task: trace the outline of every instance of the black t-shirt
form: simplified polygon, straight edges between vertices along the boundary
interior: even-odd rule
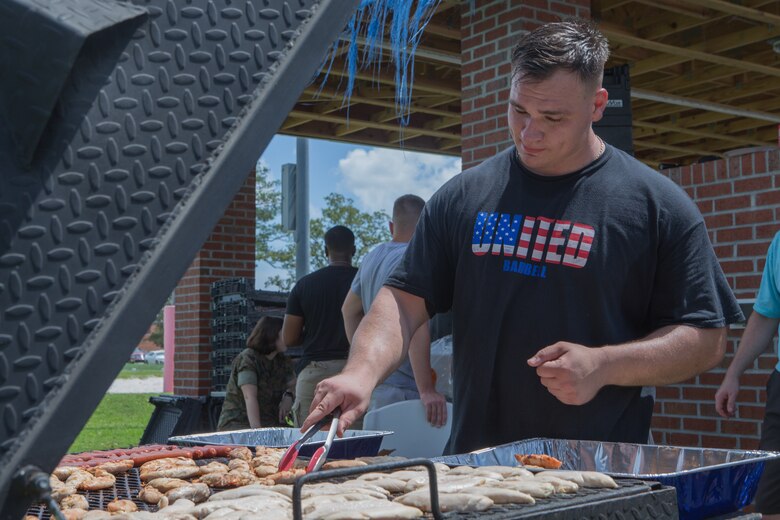
[[[349,343],[346,336],[341,309],[358,268],[350,266],[327,266],[305,276],[300,279],[293,288],[288,298],[286,313],[292,315],[303,317],[304,323],[302,349],[303,354],[297,366],[298,372],[311,361],[320,361],[346,359],[349,351]]]
[[[714,254],[700,213],[681,187],[610,145],[601,157],[578,172],[554,178],[536,175],[519,165],[512,148],[453,178],[428,201],[404,258],[386,284],[424,298],[430,314],[453,310],[454,414],[448,453],[458,453],[533,437],[565,438],[623,442],[646,442],[652,413],[652,397],[640,397],[640,387],[605,386],[590,403],[580,406],[564,405],[545,389],[527,360],[541,348],[563,340],[593,347],[639,339],[662,326],[682,323],[698,327],[720,327],[740,319],[741,313]]]

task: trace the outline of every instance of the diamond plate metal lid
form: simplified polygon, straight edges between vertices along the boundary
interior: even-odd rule
[[[151,0],[86,2],[30,0],[39,18],[52,20],[48,30],[38,29],[36,42],[24,40],[33,20],[19,14],[23,1],[2,2],[4,24],[3,40],[34,45],[40,58],[24,65],[30,78],[40,78],[69,69],[60,86],[40,94],[40,114],[55,95],[55,108],[44,123],[29,114],[29,129],[7,110],[0,125],[0,519],[20,519],[30,501],[18,477],[20,468],[31,466],[50,472],[72,443],[165,300],[202,245],[317,68],[359,0]],[[106,28],[86,38],[68,68],[59,53],[72,54],[73,44],[48,34],[62,21],[62,34],[84,34],[73,28],[80,19]],[[5,93],[25,90],[27,75],[3,77]],[[140,8],[149,14],[137,24],[109,24]]]
[[[6,0],[0,4],[0,52],[3,58],[0,62],[0,104],[5,123],[10,126],[18,157],[25,165],[29,165],[65,82],[86,39],[91,35],[127,22],[133,22],[127,29],[113,33],[131,36],[133,26],[139,25],[147,14],[146,10],[129,3],[110,0]]]

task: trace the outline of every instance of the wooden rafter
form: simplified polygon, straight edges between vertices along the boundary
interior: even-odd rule
[[[290,116],[296,118],[308,118],[312,120],[338,124],[342,124],[345,119],[339,116],[319,114],[297,110],[290,111]],[[360,125],[366,128],[370,128],[388,131],[399,131],[399,125],[395,124],[383,123],[359,119],[351,117],[349,121],[349,125]],[[460,138],[459,134],[435,130],[421,129],[415,129],[419,132],[426,136],[449,139]]]
[[[656,101],[631,97],[636,158],[654,167],[660,161],[683,164],[698,161],[705,156],[723,156],[735,148],[776,145],[779,131],[776,123],[744,116],[763,114],[767,118],[780,117],[780,55],[773,52],[771,42],[780,37],[780,0],[592,0],[592,12],[610,41],[612,56],[607,66],[629,64],[631,86],[635,93],[651,91],[663,96]],[[321,91],[318,81],[306,89],[281,131],[293,135],[305,135],[375,146],[388,146],[413,151],[425,151],[456,156],[461,153],[460,18],[466,8],[461,0],[443,0],[423,36],[416,59],[413,97],[409,109],[409,125],[401,131],[395,101],[395,75],[389,63],[384,63],[376,75],[373,69],[358,71],[348,113],[343,99],[344,55],[337,57],[327,85]],[[748,111],[737,115],[714,111],[726,107]],[[669,104],[674,99],[682,104]]]
[[[694,137],[712,140],[719,140],[726,141],[735,145],[746,146],[762,146],[768,143],[756,139],[749,139],[722,133],[689,129],[680,126],[650,123],[639,121],[634,123],[634,128],[650,130],[650,132],[643,132],[639,133],[638,137],[648,138],[662,134],[669,133],[678,133]],[[634,135],[637,136],[636,130]]]
[[[757,21],[763,24],[780,25],[780,16],[764,11],[759,10],[722,0],[685,0],[685,3],[699,6],[748,19]]]
[[[680,47],[637,37],[623,29],[607,23],[603,23],[599,25],[602,30],[610,39],[627,44],[641,47],[670,55],[685,58],[681,61],[693,59],[730,66],[740,70],[744,70],[756,72],[766,75],[780,77],[780,69],[773,67],[745,60],[740,60],[697,50],[692,47]],[[639,75],[657,70],[658,66],[640,68],[638,65],[632,70],[632,74]]]
[[[765,41],[780,36],[780,27],[754,27],[741,31],[732,32],[716,38],[687,47],[687,49],[676,52],[669,46],[664,47],[667,52],[642,61],[636,63],[632,71],[634,77],[644,74],[654,72],[692,59],[691,53],[700,51],[709,56],[715,56],[715,53],[724,52],[753,43]],[[747,69],[740,67],[733,67],[733,63],[727,63],[711,60],[703,59],[701,60],[725,65],[734,73],[740,73]],[[649,48],[649,44],[645,44],[644,48]],[[646,42],[650,40],[640,40]]]

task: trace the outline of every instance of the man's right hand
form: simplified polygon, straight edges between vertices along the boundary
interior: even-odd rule
[[[739,389],[739,383],[738,378],[732,377],[727,374],[715,395],[715,404],[716,410],[722,417],[727,418],[734,416],[736,409],[736,400]]]
[[[313,400],[308,415],[302,424],[300,431],[304,431],[338,407],[342,408],[337,431],[338,436],[342,437],[344,432],[350,425],[363,416],[369,405],[373,385],[354,373],[342,373],[324,380],[316,386]]]
[[[447,421],[447,403],[445,397],[441,394],[435,391],[420,393],[420,398],[426,410],[426,417],[429,423],[435,427],[443,427]]]

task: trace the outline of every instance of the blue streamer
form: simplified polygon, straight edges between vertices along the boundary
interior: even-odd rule
[[[349,124],[349,106],[351,97],[354,91],[355,79],[358,71],[371,69],[374,80],[380,72],[383,55],[384,38],[389,19],[389,35],[392,59],[395,69],[395,110],[400,123],[399,131],[403,134],[403,128],[408,125],[410,120],[414,71],[414,56],[423,34],[441,0],[362,0],[339,40],[334,43],[320,70],[325,74],[320,87],[321,92],[329,76],[335,57],[342,49],[343,45],[347,45],[345,67],[348,78],[342,104],[347,106],[347,120]],[[358,41],[361,38],[365,40],[363,54],[358,54]]]

